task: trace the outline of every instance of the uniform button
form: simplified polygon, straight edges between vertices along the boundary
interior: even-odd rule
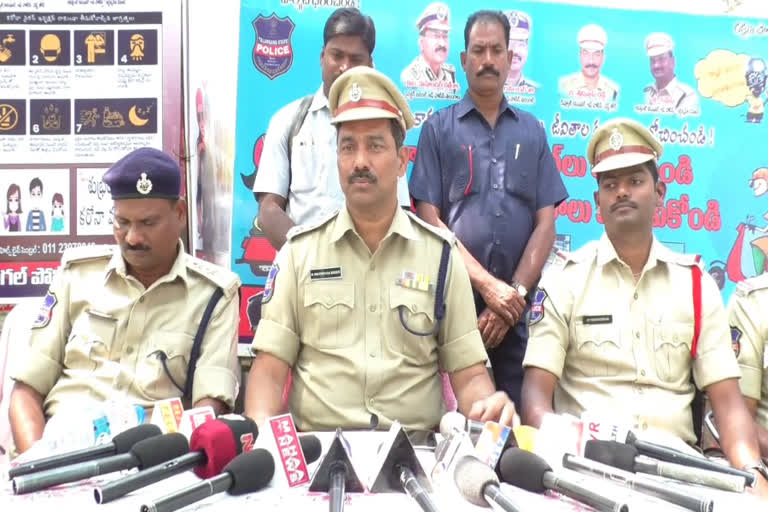
[[[496,158],[492,158],[491,161],[493,164],[497,163],[497,159]]]
[[[495,190],[499,188],[499,185],[498,184],[494,184],[493,183],[492,188]]]
[[[500,243],[500,240],[497,239],[494,241],[495,245],[500,245],[501,241]]]
[[[634,295],[634,299],[637,300],[639,296],[637,292],[635,292]]]
[[[647,430],[648,426],[646,422],[643,422],[642,427],[643,430]]]
[[[369,357],[374,358],[376,357],[375,353],[371,353],[370,352]]]
[[[325,302],[328,306],[332,301],[332,299],[330,295],[329,295],[325,297]]]
[[[641,376],[645,376],[646,375],[646,371],[645,370],[641,370]]]
[[[126,353],[129,355],[131,355],[133,352],[133,347],[130,347],[130,346],[126,349]]]
[[[370,398],[369,401],[369,402],[372,406],[375,402],[375,399],[374,398]]]
[[[139,302],[142,303],[145,301],[145,297],[143,295],[141,298],[140,296]]]
[[[638,340],[640,337],[640,333],[638,332],[636,332],[635,335]]]
[[[492,271],[494,275],[497,274],[497,268],[498,267],[494,266],[492,267]]]
[[[370,266],[370,270],[374,270],[376,269],[376,265],[373,263],[371,263]]]
[[[418,306],[416,304],[412,304],[412,309],[414,312],[418,312],[419,310]]]
[[[370,305],[369,308],[370,312],[375,312],[376,310],[376,305]]]
[[[639,390],[637,390],[639,394],[643,394],[644,393],[644,389],[641,387],[639,388],[637,389]]]
[[[502,215],[500,211],[496,211],[495,214],[496,217],[500,217]]]

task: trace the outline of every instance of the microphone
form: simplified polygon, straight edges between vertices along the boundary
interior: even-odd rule
[[[155,425],[143,424],[127,430],[115,436],[111,442],[44,458],[28,462],[9,469],[8,474],[10,479],[20,476],[70,465],[128,452],[138,441],[161,435],[161,429]]]
[[[732,475],[689,466],[656,460],[639,454],[638,450],[633,446],[611,441],[599,441],[591,440],[586,443],[585,454],[586,458],[632,473],[645,473],[710,487],[723,490],[741,493],[745,487],[745,479],[740,476]]]
[[[592,474],[599,476],[639,492],[653,496],[696,512],[712,512],[714,504],[712,499],[700,497],[695,494],[691,494],[670,487],[662,482],[658,482],[646,477],[635,475],[629,472],[582,457],[565,454],[563,460],[563,466],[569,469]]]
[[[454,429],[469,433],[473,443],[475,443],[483,431],[485,425],[483,423],[468,419],[463,415],[455,411],[445,413],[440,422],[440,432],[443,437],[447,438],[451,436]]]
[[[493,469],[471,455],[465,455],[457,462],[454,474],[454,481],[461,495],[472,504],[485,507],[496,505],[507,512],[520,512],[521,510],[512,500],[501,492],[499,481]]]
[[[61,468],[57,468],[14,478],[12,484],[14,494],[23,494],[47,488],[52,486],[76,481],[112,472],[138,467],[142,469],[157,465],[188,452],[189,446],[185,437],[177,432],[149,438],[138,442],[126,453],[92,461],[83,462]]]
[[[693,467],[739,476],[744,478],[747,485],[754,485],[755,475],[750,472],[719,464],[702,457],[692,456],[670,448],[638,439],[633,432],[629,432],[626,439],[626,443],[634,446],[641,453],[663,461],[680,464]]]
[[[346,444],[340,428],[337,428],[334,438],[327,452],[315,473],[309,488],[309,492],[329,492],[329,512],[341,512],[344,507],[346,492],[363,492],[364,488],[361,481],[357,475],[350,459]]]
[[[224,467],[221,474],[171,494],[148,504],[144,504],[140,507],[141,512],[172,512],[186,506],[218,493],[225,492],[236,496],[257,491],[268,485],[275,473],[275,463],[273,457],[266,449],[257,448],[251,451],[241,454],[236,457]]]
[[[588,489],[576,479],[570,477],[555,475],[544,459],[532,453],[514,447],[506,450],[502,455],[499,466],[502,481],[521,488],[530,492],[541,493],[548,489],[554,490],[583,503],[601,512],[629,512],[629,505],[610,498]]]
[[[306,434],[298,436],[301,449],[308,465],[318,460],[322,451],[322,446],[318,437],[313,434]]]
[[[190,452],[159,465],[127,476],[94,489],[94,496],[96,503],[102,504],[110,502],[131,492],[192,468],[197,476],[204,479],[220,474],[224,466],[241,453],[250,451],[259,432],[254,420],[247,419],[218,419],[205,422],[192,432],[189,443]]]

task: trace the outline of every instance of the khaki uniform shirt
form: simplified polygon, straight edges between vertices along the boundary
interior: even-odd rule
[[[574,98],[590,98],[601,99],[605,101],[617,101],[620,89],[618,84],[607,78],[601,75],[599,78],[597,87],[593,89],[589,88],[581,71],[562,77],[559,82],[559,90],[562,95]]]
[[[691,268],[696,264],[696,256],[673,253],[654,239],[648,260],[638,281],[634,281],[631,269],[619,259],[608,237],[604,235],[599,241],[591,242],[581,249],[558,260],[543,277],[535,294],[530,321],[530,337],[523,365],[539,367],[552,373],[560,379],[554,395],[554,412],[580,415],[584,410],[597,411],[616,418],[632,418],[638,429],[655,428],[675,435],[688,442],[695,442],[690,407],[695,389],[690,381],[691,368],[697,386],[702,389],[721,380],[740,377],[739,369],[730,344],[725,311],[716,284],[706,271],[702,277],[702,321],[696,360],[691,359],[694,324]]]
[[[398,208],[389,231],[373,255],[355,230],[347,208],[316,226],[298,227],[289,232],[289,241],[279,252],[265,288],[261,317],[251,350],[269,352],[294,368],[290,407],[299,429],[306,430],[331,430],[335,428],[388,428],[395,419],[410,429],[431,429],[438,424],[443,413],[442,389],[438,366],[447,372],[454,372],[486,360],[485,350],[479,333],[469,277],[451,234],[426,224],[415,216]],[[411,330],[430,331],[434,325],[435,286],[442,249],[447,239],[452,244],[444,294],[446,311],[437,335],[419,336],[408,333],[399,320],[399,309]]]
[[[765,109],[763,101],[761,97],[751,95],[747,97],[747,101],[749,105],[748,112],[751,114],[757,114],[755,115],[763,114]]]
[[[699,110],[699,98],[695,90],[688,85],[678,81],[675,76],[663,89],[658,89],[655,83],[649,85],[644,89],[646,105],[666,105],[672,107],[675,111],[683,110],[687,112],[691,112]]]
[[[451,64],[446,62],[441,65],[437,74],[433,70],[420,53],[401,73],[401,81],[406,85],[410,82],[415,82],[414,87],[419,87],[421,83],[428,82],[445,82],[451,84],[457,83],[455,76],[456,72],[455,67]]]
[[[146,289],[138,280],[126,273],[125,263],[117,246],[93,246],[67,250],[33,326],[27,360],[14,371],[12,377],[31,386],[45,397],[44,410],[47,417],[70,407],[83,407],[87,401],[99,402],[113,399],[150,407],[155,401],[183,395],[166,374],[158,354],[163,351],[167,356],[166,365],[177,384],[184,388],[188,362],[195,334],[204,311],[216,287],[220,287],[225,291],[214,310],[205,334],[196,368],[192,397],[193,403],[205,398],[216,398],[232,407],[237,393],[239,373],[237,355],[238,295],[239,279],[234,273],[187,255],[180,243],[179,254],[170,272]]]
[[[738,286],[727,307],[731,332],[731,341],[741,369],[742,377],[739,384],[743,395],[758,401],[757,421],[763,427],[768,428],[768,369],[768,324],[768,274],[763,274],[757,277],[743,281]]]

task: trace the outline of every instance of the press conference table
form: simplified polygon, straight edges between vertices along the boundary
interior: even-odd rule
[[[119,478],[120,474],[107,475],[80,482],[25,495],[15,496],[7,479],[7,468],[0,468],[0,512],[80,512],[94,510],[105,512],[138,512],[142,505],[200,481],[190,470],[142,489],[105,505],[96,505],[93,495],[94,486]],[[328,511],[328,501],[326,493],[309,493],[307,485],[291,489],[269,486],[260,492],[235,497],[224,494],[215,495],[181,510],[188,512],[197,510],[233,512],[233,510],[323,512]],[[592,509],[555,493],[544,495],[533,494],[502,483],[502,490],[519,505],[521,511],[545,512],[550,511],[588,511]],[[418,505],[404,494],[392,493],[369,494],[347,494],[346,511],[420,512]],[[380,432],[350,432],[345,435],[351,447],[352,459],[361,479],[367,483],[371,464],[376,458],[377,449],[385,434]],[[685,509],[635,493],[607,482],[600,482],[598,487],[627,498],[632,511],[680,511]],[[711,496],[716,497],[715,511],[747,511],[765,509],[765,505],[756,501],[750,496],[712,491]],[[466,502],[453,487],[436,487],[432,497],[441,511],[476,511],[487,510]],[[429,474],[434,464],[434,455],[428,451],[417,451],[425,471]],[[332,433],[319,433],[324,454],[332,439]],[[318,465],[319,461],[310,466],[310,475]]]

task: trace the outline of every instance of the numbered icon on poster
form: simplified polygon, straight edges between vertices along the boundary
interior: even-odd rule
[[[25,31],[21,30],[5,30],[0,32],[0,66],[22,66],[26,64],[26,50]]]
[[[118,65],[156,65],[158,62],[158,36],[156,30],[118,30]]]
[[[157,133],[158,106],[156,98],[119,98],[115,99],[75,99],[75,135],[140,133]]]
[[[30,102],[30,135],[66,135],[71,133],[71,101],[67,99],[48,100],[32,99]]]
[[[26,135],[26,100],[21,99],[0,99],[0,136],[7,135]]]
[[[111,30],[78,30],[74,32],[74,62],[76,66],[114,65],[114,32]]]
[[[70,32],[53,30],[45,31],[32,30],[30,33],[30,65],[35,66],[69,66],[71,63],[70,40]]]

